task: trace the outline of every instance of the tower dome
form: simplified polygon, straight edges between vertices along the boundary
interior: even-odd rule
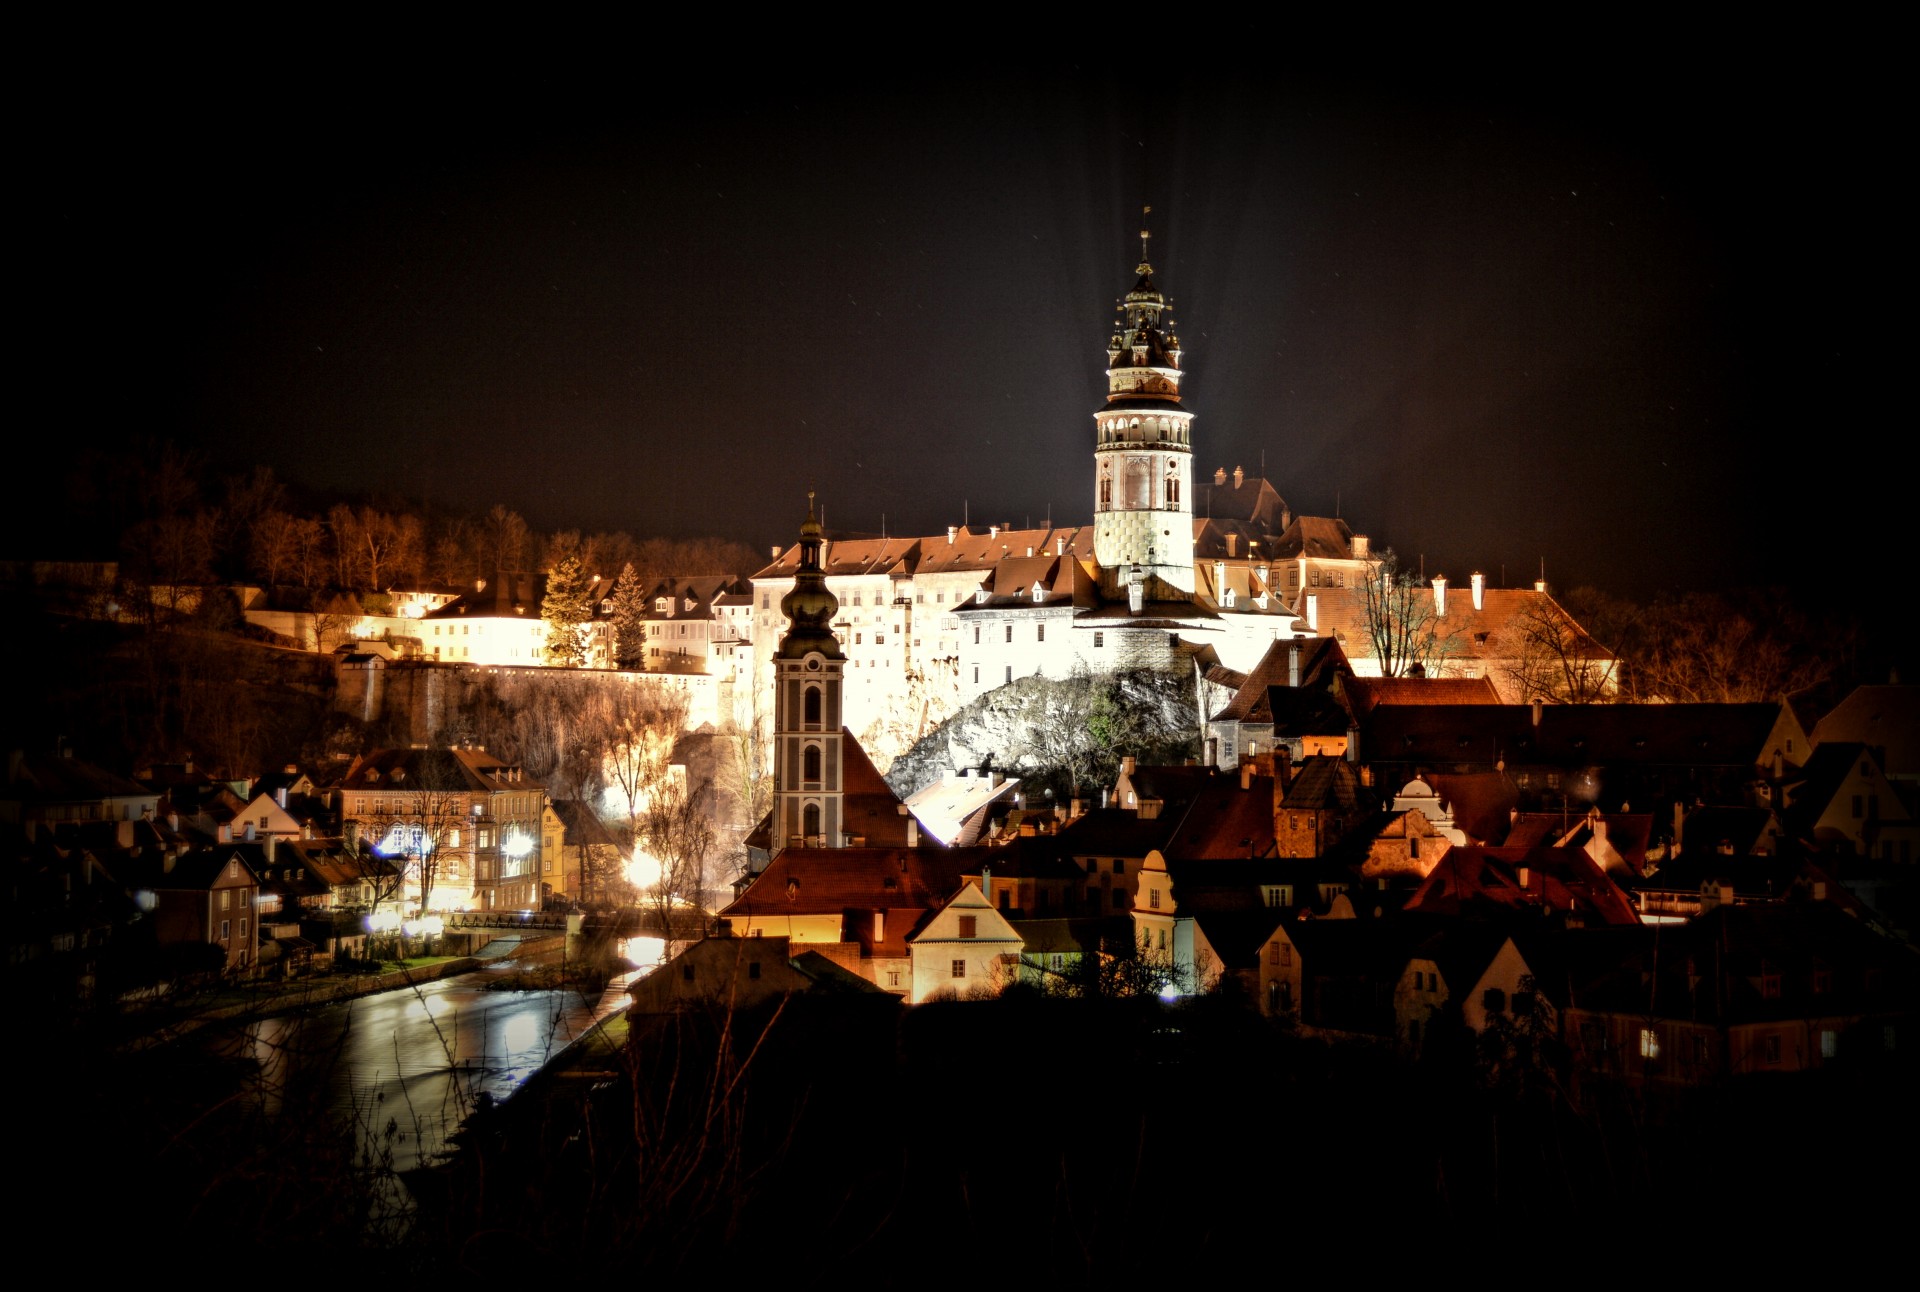
[[[1134,286],[1116,306],[1117,320],[1107,347],[1108,395],[1096,413],[1095,558],[1116,596],[1139,590],[1154,600],[1192,595],[1195,585],[1192,565],[1191,444],[1192,413],[1183,408],[1180,386],[1182,352],[1168,299],[1156,285],[1146,252],[1149,231],[1142,229],[1142,253]],[[1127,586],[1114,581],[1125,571]]]
[[[789,623],[778,652],[780,658],[797,659],[816,651],[831,659],[842,658],[837,638],[832,629],[832,622],[839,609],[839,601],[828,587],[819,559],[824,534],[813,509],[814,495],[810,490],[808,514],[800,529],[800,557],[793,587],[783,596],[780,606]]]

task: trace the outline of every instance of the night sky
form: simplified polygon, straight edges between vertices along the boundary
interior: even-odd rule
[[[1197,480],[1219,467],[1265,471],[1296,512],[1338,515],[1427,570],[1522,585],[1536,575],[1632,595],[1731,584],[1861,587],[1908,554],[1902,452],[1912,414],[1885,401],[1899,269],[1884,141],[1893,83],[1801,49],[1677,48],[1639,37],[1395,65],[1253,28],[1136,41],[1136,52],[938,66],[818,49],[740,58],[654,46],[615,78],[607,48],[570,67],[548,48],[426,65],[337,49],[225,64],[206,53],[150,60],[129,49],[90,66],[24,150],[39,202],[27,274],[36,327],[23,377],[61,382],[44,427],[65,450],[137,434],[173,437],[235,472],[261,461],[316,491],[372,492],[439,509],[517,508],[534,526],[788,541],[815,486],[832,528],[930,534],[958,521],[1085,524],[1091,516],[1091,447],[1114,300],[1131,285],[1142,204],[1151,203],[1152,258],[1185,342]]]

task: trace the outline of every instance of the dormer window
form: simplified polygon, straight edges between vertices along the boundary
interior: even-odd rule
[[[1038,605],[1043,602],[1045,594],[1044,588],[1040,582],[1036,581],[1032,587],[1031,593],[1033,602]]]
[[[663,596],[656,598],[655,603],[656,612],[663,613],[667,613],[669,608],[669,599]]]

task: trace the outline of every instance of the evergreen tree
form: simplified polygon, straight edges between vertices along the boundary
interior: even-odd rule
[[[615,638],[614,650],[616,666],[621,669],[638,671],[644,669],[646,596],[640,577],[633,564],[629,561],[621,571],[612,595],[611,621]]]
[[[549,664],[564,667],[578,667],[585,663],[588,627],[592,611],[586,580],[577,557],[567,554],[549,571],[545,598],[542,603],[542,617],[547,626],[547,653]]]

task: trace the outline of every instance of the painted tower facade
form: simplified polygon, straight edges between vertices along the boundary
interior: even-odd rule
[[[820,561],[823,534],[809,493],[809,512],[800,532],[800,557],[794,583],[780,603],[789,625],[774,656],[775,685],[774,724],[774,791],[771,852],[776,855],[788,847],[840,847],[844,840],[844,772],[842,724],[845,658],[831,626],[840,604],[828,586]]]
[[[1144,231],[1136,284],[1117,308],[1116,328],[1108,344],[1108,395],[1096,414],[1094,548],[1108,594],[1119,598],[1137,587],[1147,600],[1184,600],[1194,592],[1190,413],[1181,405],[1181,347],[1166,297],[1156,288],[1146,252],[1148,234]]]

